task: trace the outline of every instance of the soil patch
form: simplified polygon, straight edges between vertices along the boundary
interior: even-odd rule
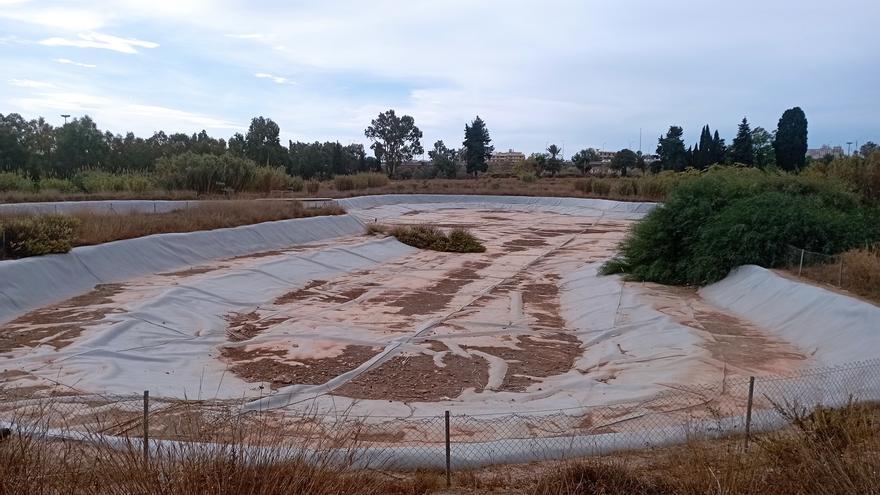
[[[299,289],[289,292],[277,298],[274,302],[274,304],[279,305],[286,304],[310,297],[321,295],[321,293],[313,290],[328,283],[324,280],[312,280],[303,287]]]
[[[175,277],[184,277],[206,273],[217,270],[224,267],[220,266],[218,267],[196,267],[184,270],[173,272],[163,273],[158,274],[162,276]]]
[[[465,389],[473,388],[478,392],[482,391],[488,381],[488,362],[477,356],[469,358],[452,354],[443,355],[444,368],[437,367],[432,356],[421,354],[413,356],[397,356],[378,367],[367,372],[334,390],[333,394],[358,399],[382,399],[415,402],[434,401],[458,397]]]
[[[517,349],[504,347],[462,346],[465,350],[476,350],[502,358],[508,363],[508,370],[498,391],[510,391],[521,392],[540,379],[561,374],[573,369],[575,361],[583,352],[580,346],[580,341],[575,335],[564,333],[549,333],[537,335],[517,337]]]
[[[273,389],[295,384],[321,384],[341,374],[356,368],[374,356],[381,349],[373,347],[358,345],[349,345],[336,357],[313,359],[309,358],[288,362],[280,360],[288,351],[281,349],[246,349],[239,347],[225,347],[221,349],[221,355],[225,361],[231,364],[230,370],[245,381],[252,382],[269,382]]]
[[[98,324],[108,314],[121,312],[118,308],[107,306],[113,302],[112,297],[123,290],[123,284],[100,284],[88,293],[69,299],[60,303],[30,312],[6,324],[0,331],[0,352],[8,352],[19,347],[33,347],[43,344],[50,345],[57,350],[68,345],[80,336],[85,327]]]
[[[695,313],[695,317],[701,328],[711,335],[711,339],[700,345],[710,351],[715,358],[732,365],[746,368],[751,370],[756,369],[772,370],[771,363],[783,360],[802,360],[807,359],[804,355],[788,350],[779,342],[774,340],[732,316],[717,312],[702,311]]]
[[[223,318],[228,322],[227,333],[227,339],[232,342],[239,342],[251,339],[271,327],[290,319],[286,317],[277,317],[261,320],[259,314],[255,311],[248,313],[240,313],[236,312],[228,314]]]
[[[490,265],[488,261],[467,261],[460,268],[447,272],[443,278],[428,288],[409,292],[387,304],[392,307],[398,307],[401,309],[395,314],[407,316],[431,314],[443,310],[461,289],[473,281],[481,278],[477,271]]]

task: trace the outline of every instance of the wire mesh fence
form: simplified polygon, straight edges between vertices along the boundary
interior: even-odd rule
[[[296,410],[246,410],[241,401],[197,401],[145,396],[67,395],[31,397],[14,390],[0,391],[0,421],[7,427],[54,437],[93,441],[134,443],[143,448],[145,457],[162,449],[188,447],[277,449],[295,446],[296,456],[343,461],[352,466],[394,469],[426,468],[451,471],[489,465],[574,458],[669,445],[687,441],[765,431],[785,426],[792,412],[803,414],[819,406],[840,407],[851,401],[880,401],[880,360],[806,371],[788,376],[727,378],[713,385],[667,385],[667,391],[638,401],[563,409],[490,414],[466,414],[438,410],[436,415],[416,417],[355,416],[346,411]]]
[[[802,277],[843,289],[859,293],[868,294],[874,293],[880,295],[880,244],[873,244],[866,243],[864,247],[833,255],[829,255],[792,246],[788,246],[781,266]]]

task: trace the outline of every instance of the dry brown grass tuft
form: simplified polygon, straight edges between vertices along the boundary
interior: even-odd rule
[[[876,303],[880,303],[880,247],[849,250],[839,255],[839,259],[835,262],[805,266],[800,274],[805,278],[844,289]]]

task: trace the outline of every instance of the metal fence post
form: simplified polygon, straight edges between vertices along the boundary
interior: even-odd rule
[[[745,432],[745,450],[747,451],[749,447],[751,424],[752,416],[753,400],[755,377],[751,376],[749,380],[749,385],[747,407],[746,415]]]
[[[143,394],[143,451],[145,468],[148,468],[150,459],[149,450],[149,423],[148,419],[149,415],[149,391],[145,390]]]
[[[445,450],[446,472],[446,481],[447,487],[451,487],[451,453],[450,430],[450,413],[447,409],[445,412]]]
[[[803,264],[805,250],[802,247],[801,252],[799,264],[798,276],[801,276]]]
[[[844,259],[842,255],[840,255],[839,281],[838,286],[842,288],[842,282],[844,267]]]

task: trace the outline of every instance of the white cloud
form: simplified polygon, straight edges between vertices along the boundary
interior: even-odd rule
[[[268,38],[268,36],[264,34],[258,33],[247,33],[243,34],[227,34],[226,37],[237,39],[250,40],[263,40]]]
[[[82,48],[90,48],[105,49],[122,53],[132,54],[139,53],[135,47],[144,48],[155,48],[159,46],[158,43],[131,38],[123,38],[115,36],[92,32],[90,33],[79,33],[77,39],[72,39],[56,37],[45,39],[38,43],[49,46],[70,46]]]
[[[292,83],[286,78],[267,73],[258,72],[253,75],[258,78],[270,79],[274,82],[278,84],[287,84]]]
[[[78,62],[68,59],[64,58],[57,58],[52,60],[56,62],[62,64],[74,65],[74,66],[86,68],[95,68],[96,66],[95,64],[91,64]]]
[[[33,115],[48,115],[58,112],[90,115],[100,124],[101,128],[109,130],[133,130],[142,134],[148,134],[154,130],[163,129],[187,130],[191,132],[203,129],[222,130],[240,130],[241,126],[229,120],[159,105],[132,103],[126,97],[101,96],[74,90],[67,91],[59,89],[54,91],[41,91],[22,97],[8,99],[9,104],[23,113]]]
[[[33,89],[42,88],[52,88],[56,86],[53,83],[41,81],[32,80],[28,79],[9,79],[9,84],[17,87],[28,88],[35,88]]]

